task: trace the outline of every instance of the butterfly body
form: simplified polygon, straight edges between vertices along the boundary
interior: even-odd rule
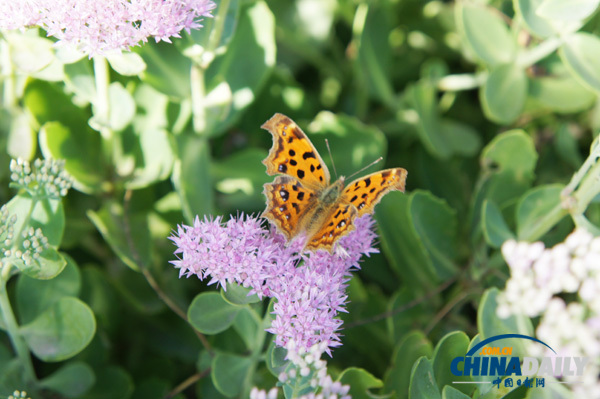
[[[267,158],[263,161],[270,175],[278,175],[273,182],[264,185],[264,193],[267,199],[267,206],[262,215],[267,218],[290,240],[301,233],[305,233],[307,237],[306,249],[315,250],[322,248],[330,251],[337,240],[354,229],[353,220],[357,217],[373,211],[374,207],[387,192],[394,190],[404,191],[407,172],[401,168],[384,170],[353,181],[346,188],[344,176],[330,184],[329,171],[309,139],[291,119],[281,114],[276,114],[261,126],[273,135],[273,146]]]

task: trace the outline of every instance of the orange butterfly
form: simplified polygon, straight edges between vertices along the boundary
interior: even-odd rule
[[[272,133],[273,145],[268,156],[263,162],[267,168],[267,175],[278,175],[273,182],[264,185],[264,191],[267,201],[267,206],[262,216],[268,218],[288,240],[303,232],[307,235],[306,249],[310,250],[325,249],[330,251],[337,240],[354,229],[353,221],[357,217],[373,211],[374,207],[386,193],[395,189],[404,192],[407,170],[400,168],[383,170],[355,180],[344,189],[345,178],[342,176],[331,185],[329,171],[316,149],[303,131],[287,116],[277,113],[260,127]]]

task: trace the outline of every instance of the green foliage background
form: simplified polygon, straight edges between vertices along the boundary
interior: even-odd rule
[[[180,279],[169,261],[175,259],[169,236],[178,223],[192,223],[194,216],[257,213],[264,209],[263,184],[271,180],[261,163],[271,145],[271,136],[258,127],[277,111],[291,117],[306,131],[322,155],[328,138],[338,174],[349,175],[381,155],[386,160],[376,167],[404,167],[408,170],[407,193],[389,193],[376,210],[381,253],[366,259],[350,283],[348,313],[344,315],[343,346],[333,352],[328,369],[340,381],[351,384],[353,398],[570,397],[563,387],[525,392],[452,384],[449,362],[476,342],[499,333],[534,334],[529,319],[497,319],[494,300],[509,274],[498,248],[506,239],[543,240],[548,246],[561,241],[577,225],[598,232],[596,148],[590,149],[599,127],[600,51],[598,1],[536,0],[447,2],[403,0],[354,1],[314,0],[222,0],[204,28],[169,43],[148,43],[125,55],[91,60],[57,52],[43,32],[4,32],[1,53],[10,57],[1,80],[4,98],[0,115],[0,195],[6,204],[15,193],[8,188],[10,158],[63,158],[75,184],[57,214],[43,223],[64,261],[50,276],[22,271],[7,283],[6,291],[33,362],[35,381],[22,378],[23,360],[14,353],[9,333],[0,336],[0,396],[24,388],[40,397],[122,398],[203,397],[244,397],[252,386],[275,386],[279,353],[269,346],[267,304],[251,300],[231,286],[226,295],[195,279]],[[107,81],[104,101],[96,82]],[[102,100],[111,110],[102,115]]]

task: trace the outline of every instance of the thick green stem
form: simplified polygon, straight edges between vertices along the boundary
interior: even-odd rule
[[[205,133],[206,127],[206,115],[205,102],[206,94],[204,70],[200,65],[193,63],[191,69],[191,95],[192,105],[193,125],[194,133],[201,134]]]
[[[553,53],[562,45],[563,41],[560,37],[553,37],[545,40],[538,45],[532,48],[522,52],[517,58],[516,62],[519,67],[527,68],[535,64],[548,56]]]
[[[226,18],[229,8],[230,0],[222,0],[219,5],[217,12],[217,15],[215,15],[215,21],[209,40],[207,51],[212,53],[216,50],[220,43],[221,39],[224,29]],[[207,67],[207,65],[203,65],[203,67]]]
[[[527,241],[534,241],[538,239],[551,229],[564,217],[569,214],[568,210],[563,207],[562,204],[556,206],[541,219],[535,223],[528,226],[524,229],[519,236],[519,239]]]
[[[97,56],[93,58],[96,95],[93,105],[94,119],[97,125],[102,138],[102,143],[103,153],[106,160],[110,164],[115,156],[116,144],[113,132],[110,126],[110,112],[109,89],[110,79],[108,63],[105,57]]]
[[[3,85],[3,102],[5,108],[11,110],[17,103],[15,77],[13,65],[11,59],[10,46],[0,35],[0,54],[2,57],[0,60],[0,73],[5,77]]]
[[[25,380],[29,382],[35,382],[36,378],[28,346],[19,332],[19,328],[10,303],[6,287],[7,282],[10,276],[10,272],[12,267],[10,264],[4,264],[1,274],[0,281],[0,307],[1,313],[7,332],[17,356],[23,367]]]

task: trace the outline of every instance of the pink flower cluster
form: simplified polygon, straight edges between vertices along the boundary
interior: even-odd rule
[[[30,26],[38,26],[46,30],[48,36],[53,36],[58,39],[58,45],[70,44],[89,55],[104,54],[111,51],[129,50],[132,46],[136,46],[152,37],[157,41],[170,41],[169,37],[178,37],[182,30],[198,29],[202,26],[200,22],[202,17],[212,17],[211,12],[216,6],[214,2],[209,0],[107,0],[103,1],[89,0],[56,0],[52,1],[32,0],[15,1],[11,0],[0,0],[0,29],[20,29]]]
[[[170,237],[177,247],[178,260],[170,262],[180,270],[180,276],[196,275],[201,279],[210,278],[209,285],[217,283],[225,289],[227,283],[234,283],[249,288],[261,298],[272,297],[277,300],[274,309],[275,318],[267,331],[275,334],[275,343],[283,348],[291,340],[299,347],[309,350],[313,345],[325,342],[328,348],[341,345],[338,332],[343,322],[335,316],[340,312],[345,312],[346,295],[345,290],[353,269],[357,269],[362,256],[377,252],[373,245],[376,236],[373,230],[374,221],[369,215],[355,220],[356,229],[340,239],[334,253],[323,251],[302,253],[304,238],[295,240],[287,246],[284,237],[273,230],[263,229],[263,219],[243,215],[223,223],[221,218],[200,220],[196,218],[193,226],[178,226],[177,234]]]

